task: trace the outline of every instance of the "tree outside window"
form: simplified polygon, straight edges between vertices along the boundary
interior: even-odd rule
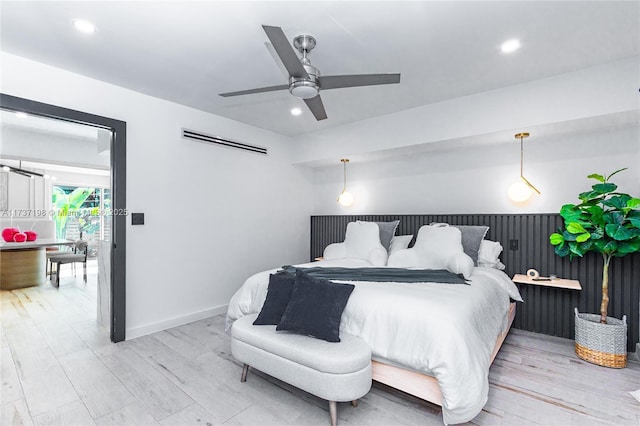
[[[101,188],[92,188],[57,185],[52,188],[52,206],[55,211],[54,218],[56,225],[56,238],[76,240],[81,239],[89,242],[89,256],[93,257],[96,253],[98,240],[104,238],[104,233],[105,224],[104,217],[109,217],[110,200],[105,204],[105,195],[108,200],[110,194]]]

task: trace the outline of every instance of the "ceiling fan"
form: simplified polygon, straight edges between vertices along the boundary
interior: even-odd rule
[[[320,90],[387,84],[396,84],[400,82],[400,74],[371,74],[349,75],[321,76],[319,70],[311,64],[308,56],[310,52],[316,45],[315,37],[308,35],[300,35],[294,38],[293,45],[302,55],[300,59],[288,41],[282,29],[278,27],[262,25],[262,26],[281,61],[289,74],[289,84],[266,87],[218,94],[223,97],[227,97],[282,90],[288,89],[293,96],[303,99],[310,110],[318,121],[326,119],[327,117],[322,100],[319,94]]]

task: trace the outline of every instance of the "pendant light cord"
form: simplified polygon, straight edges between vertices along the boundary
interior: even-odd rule
[[[523,163],[524,159],[523,148],[523,136],[520,136],[520,146],[521,150],[520,155],[520,175],[522,179],[524,177],[523,172]]]
[[[343,185],[343,190],[342,192],[343,194],[346,190],[346,161],[343,161],[343,178],[344,176]]]

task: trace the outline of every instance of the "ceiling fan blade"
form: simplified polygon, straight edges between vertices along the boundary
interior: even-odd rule
[[[377,85],[390,84],[396,84],[400,82],[400,73],[396,74],[374,74],[352,75],[320,76],[320,86],[322,90],[330,89]]]
[[[276,27],[263,25],[263,28],[280,59],[291,76],[298,78],[309,78],[308,73],[302,65],[299,58],[280,27]]]
[[[323,120],[327,118],[326,112],[320,95],[318,95],[313,98],[308,99],[304,99],[307,106],[313,114],[317,121]]]
[[[233,92],[222,93],[218,96],[225,97],[238,96],[243,95],[259,93],[275,91],[289,89],[289,85],[278,85],[274,86],[252,89]]]

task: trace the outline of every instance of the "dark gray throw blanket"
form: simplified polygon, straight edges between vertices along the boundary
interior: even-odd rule
[[[329,280],[354,281],[389,282],[404,282],[408,283],[427,282],[451,284],[470,284],[461,276],[442,269],[416,269],[418,270],[399,268],[356,268],[334,267],[321,267],[299,268],[289,265],[282,266],[282,271],[289,274],[295,274],[296,270],[300,270],[313,277]]]

